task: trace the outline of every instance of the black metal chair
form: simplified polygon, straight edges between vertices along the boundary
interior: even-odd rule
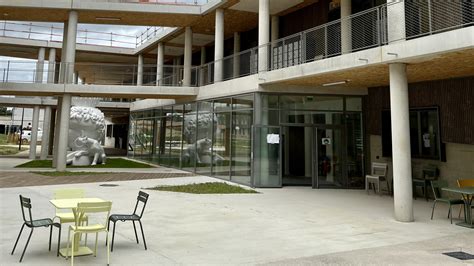
[[[135,222],[138,221],[140,225],[144,246],[147,251],[147,247],[144,234],[143,227],[141,221],[147,202],[149,196],[146,192],[139,191],[136,204],[134,209],[133,214],[113,214],[109,217],[108,224],[108,231],[110,228],[110,222],[114,223],[113,227],[112,238],[111,248],[111,252],[113,252],[116,222],[119,221],[125,222],[126,221],[132,221],[136,238],[137,244],[139,244],[139,241],[136,228]],[[137,213],[138,206],[140,205],[140,201],[143,205],[139,215]]]
[[[32,208],[31,201],[29,198],[24,197],[20,195],[20,201],[23,219],[24,221],[12,251],[10,255],[13,255],[16,247],[25,225],[31,229],[28,239],[24,248],[19,262],[22,262],[24,255],[32,235],[34,228],[41,227],[50,227],[49,247],[49,251],[51,251],[51,246],[52,232],[53,226],[59,229],[58,237],[58,241],[57,256],[59,256],[59,241],[61,234],[61,225],[58,223],[54,223],[52,219],[48,218],[41,219],[35,220],[32,219],[32,215],[31,208]],[[25,208],[28,209],[29,218],[27,221],[25,214]]]

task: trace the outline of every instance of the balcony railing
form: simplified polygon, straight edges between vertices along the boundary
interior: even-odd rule
[[[58,26],[33,23],[28,23],[5,21],[0,21],[0,37],[6,37],[19,38],[33,40],[41,40],[53,42],[62,42],[63,36],[63,28]],[[104,32],[85,30],[78,30],[76,41],[79,44],[97,45],[114,47],[129,48],[135,48],[137,45],[137,37],[132,35],[119,34],[110,32]]]
[[[387,24],[392,12],[398,12],[397,8],[402,7],[402,2],[378,6],[336,21],[331,22],[272,42],[265,45],[247,50],[201,66],[191,67],[191,86],[201,86],[215,83],[215,72],[218,68],[223,70],[219,82],[258,73],[258,52],[265,51],[268,55],[267,68],[261,70],[270,71],[293,66],[388,44],[403,39],[411,39],[473,25],[472,2],[465,0],[439,1],[429,0],[427,1],[404,1],[405,27],[402,34],[394,34]],[[85,63],[67,64],[49,67],[45,64],[43,74],[36,73],[36,62],[25,61],[0,62],[0,82],[46,82],[49,72],[55,72],[57,77],[60,68],[72,77],[71,71],[78,72],[80,77],[86,77],[85,84],[118,85],[136,85],[138,81],[138,65],[96,64]],[[156,65],[144,65],[141,85],[183,86],[184,66],[164,66],[162,78],[157,81]],[[56,79],[56,83],[63,81]]]
[[[123,3],[142,4],[160,4],[181,5],[203,5],[213,0],[86,0],[85,1],[92,2],[96,2],[117,3]]]

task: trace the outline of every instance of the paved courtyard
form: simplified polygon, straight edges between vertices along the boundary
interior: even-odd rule
[[[143,220],[148,247],[145,252],[140,239],[140,245],[136,244],[132,224],[118,223],[114,251],[111,255],[111,265],[149,265],[202,264],[207,265],[240,264],[310,265],[319,264],[341,264],[378,265],[383,264],[472,265],[474,260],[462,261],[445,256],[443,252],[464,251],[474,254],[474,230],[452,225],[446,217],[448,208],[440,204],[437,208],[434,221],[429,220],[432,202],[417,199],[414,204],[416,223],[398,223],[393,218],[393,199],[388,196],[367,195],[364,191],[342,190],[315,190],[303,187],[290,187],[282,189],[259,189],[260,194],[198,195],[156,191],[148,191],[150,198]],[[13,257],[10,253],[22,222],[18,199],[19,194],[32,198],[34,218],[54,217],[54,207],[49,203],[54,189],[69,187],[85,188],[88,197],[99,197],[113,201],[112,213],[132,212],[138,190],[157,185],[182,184],[217,181],[212,178],[201,176],[187,176],[108,182],[119,185],[114,187],[99,186],[105,182],[0,188],[0,229],[1,265],[17,265],[27,236],[25,232]],[[69,261],[56,257],[54,252],[47,252],[48,230],[40,228],[35,230],[22,265],[68,265]],[[105,265],[105,237],[100,237],[98,256],[81,257],[75,260],[76,265]],[[67,237],[66,225],[63,229],[63,246]],[[12,175],[11,172],[2,172],[0,176]],[[53,249],[57,246],[54,239]],[[18,172],[13,174],[26,175]]]

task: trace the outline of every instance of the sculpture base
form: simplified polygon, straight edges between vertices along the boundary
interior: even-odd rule
[[[91,160],[89,156],[81,156],[79,157],[74,157],[72,161],[72,165],[75,166],[87,166],[91,165]]]

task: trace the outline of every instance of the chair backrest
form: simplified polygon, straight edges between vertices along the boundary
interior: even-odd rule
[[[436,180],[438,181],[433,180],[432,182],[431,180],[431,185],[433,193],[433,194],[436,200],[437,199],[442,198],[441,189],[445,187],[448,187],[448,182],[443,180]]]
[[[371,174],[373,175],[386,177],[387,176],[388,166],[386,163],[372,163],[372,165]]]
[[[439,169],[434,165],[427,165],[423,167],[422,172],[422,178],[424,179],[433,180],[437,180],[439,176]]]
[[[460,188],[467,187],[474,187],[474,179],[458,179],[457,181],[458,185]]]
[[[142,206],[139,217],[141,218],[144,212],[147,202],[149,196],[150,195],[142,191],[139,191],[139,192],[133,214],[137,214],[137,210],[140,203],[141,201],[142,205]]]
[[[109,217],[112,204],[112,202],[108,201],[104,201],[106,202],[82,202],[78,203],[76,210],[75,220],[75,224],[76,226],[80,226],[82,224],[84,216],[90,214],[97,214],[104,213],[104,223],[102,224],[106,225]]]
[[[24,197],[21,195],[19,196],[20,200],[20,204],[22,212],[22,216],[25,223],[27,222],[32,223],[32,215],[31,210],[32,206],[31,203],[31,199]],[[29,219],[25,216],[25,209],[29,210],[28,211]]]

